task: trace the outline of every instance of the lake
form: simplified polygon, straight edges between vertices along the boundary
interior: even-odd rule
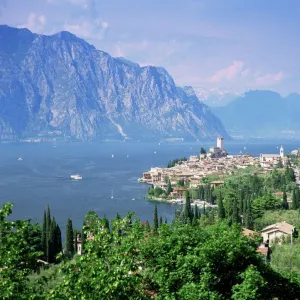
[[[152,222],[154,203],[144,199],[149,185],[138,183],[137,179],[146,171],[155,166],[166,166],[170,159],[199,154],[200,147],[208,147],[215,144],[215,141],[207,143],[195,142],[194,143],[166,142],[157,143],[119,142],[67,143],[63,142],[54,144],[50,143],[20,143],[0,144],[0,202],[14,202],[12,218],[16,219],[30,218],[34,221],[41,222],[44,210],[48,204],[63,232],[68,217],[72,219],[75,228],[81,228],[84,216],[90,210],[96,211],[100,217],[105,216],[112,219],[118,211],[123,217],[128,211],[134,211],[141,220]],[[279,153],[279,148],[282,144],[287,152],[300,147],[300,141],[261,141],[257,142],[225,141],[225,147],[230,154],[249,153],[257,157],[260,153]],[[158,202],[158,213],[165,219],[172,220],[176,206]],[[82,180],[70,180],[70,174],[78,174],[83,176]],[[20,156],[23,160],[19,161]]]

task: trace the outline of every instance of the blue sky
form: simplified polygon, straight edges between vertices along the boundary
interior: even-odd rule
[[[63,30],[67,30],[86,40],[97,48],[105,51],[114,56],[123,56],[142,65],[155,65],[165,67],[174,78],[177,85],[199,85],[207,88],[222,87],[241,92],[251,89],[271,89],[284,95],[294,92],[300,92],[300,17],[300,1],[296,0],[183,0],[61,0],[0,0],[0,23],[18,27],[26,27],[36,33],[52,34]]]

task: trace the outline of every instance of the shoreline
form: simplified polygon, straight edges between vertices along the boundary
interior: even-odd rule
[[[185,203],[185,199],[180,198],[176,199],[167,199],[154,197],[148,198],[150,197],[146,197],[146,198],[148,201],[159,202],[170,204],[184,205]],[[207,207],[216,208],[217,206],[216,204],[212,204],[203,200],[197,199],[191,201],[194,201],[192,202],[191,202],[191,206],[195,206],[196,205],[200,208],[204,208],[204,204],[206,208]]]

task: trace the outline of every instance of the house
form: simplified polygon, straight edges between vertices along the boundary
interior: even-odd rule
[[[174,186],[173,191],[171,194],[172,197],[182,198],[180,199],[184,198],[184,192],[188,189],[184,188],[181,188],[175,187]]]
[[[275,241],[275,239],[279,239],[284,236],[291,235],[293,234],[295,227],[292,225],[284,221],[284,222],[273,224],[268,226],[261,230],[261,234],[264,242],[269,240],[271,244],[271,241]]]
[[[224,181],[217,180],[215,181],[210,182],[210,185],[215,187],[216,186],[223,185],[224,183]]]

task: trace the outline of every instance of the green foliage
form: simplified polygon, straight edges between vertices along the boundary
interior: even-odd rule
[[[167,167],[168,168],[174,167],[175,165],[184,161],[187,161],[187,158],[186,157],[182,157],[184,158],[174,159],[169,161]]]
[[[186,191],[185,194],[185,205],[183,213],[183,221],[186,223],[191,224],[193,219],[193,213],[191,207],[191,203],[190,196],[188,191]]]
[[[154,209],[153,224],[153,232],[155,232],[156,233],[158,229],[159,226],[158,221],[158,217],[157,206],[155,203]]]
[[[151,197],[157,197],[155,198],[161,197],[165,197],[166,191],[163,189],[157,186],[155,187],[150,187],[148,191],[148,195]]]
[[[268,210],[270,211],[265,211],[263,215],[259,218],[255,220],[254,225],[255,229],[258,231],[262,230],[263,228],[275,223],[286,221],[288,223],[293,225],[297,228],[300,228],[300,215],[299,211],[293,210],[276,210],[272,211]]]
[[[68,217],[66,228],[66,253],[71,256],[74,254],[74,236],[72,222]]]
[[[218,218],[219,220],[223,220],[225,217],[225,211],[223,203],[223,198],[222,200],[221,195],[218,199],[218,204],[217,202],[218,208]]]
[[[283,195],[282,208],[284,209],[288,209],[289,207],[287,200],[287,195],[285,191],[284,190]]]
[[[169,179],[167,183],[167,188],[166,193],[168,197],[169,195],[172,191],[173,190],[171,185],[171,181]]]
[[[11,214],[13,205],[9,203],[3,205],[0,211],[0,292],[0,299],[13,299],[17,296],[21,299],[29,299],[32,292],[32,286],[29,285],[26,278],[30,273],[39,267],[38,259],[43,253],[38,250],[42,248],[41,241],[41,232],[39,226],[32,225],[28,219],[23,221],[19,220],[15,221],[8,220],[9,215]],[[39,236],[38,240],[35,239]]]
[[[287,278],[291,280],[300,284],[300,243],[295,245],[287,245],[275,246],[272,250],[272,254],[271,265],[273,269],[282,274]]]
[[[230,227],[222,223],[206,227],[194,226],[178,223],[172,225],[164,224],[158,230],[157,234],[147,231],[137,218],[131,224],[126,216],[123,220],[114,220],[111,232],[99,230],[92,241],[87,242],[87,254],[81,257],[76,257],[73,261],[65,263],[62,270],[63,274],[62,282],[49,292],[50,299],[127,299],[129,294],[131,299],[151,299],[152,295],[157,295],[157,299],[229,299],[233,297],[237,299],[245,291],[249,297],[239,299],[250,299],[254,296],[270,299],[277,297],[281,299],[294,299],[300,290],[298,285],[294,285],[270,269],[256,252],[256,242],[242,236],[240,227]],[[98,219],[98,228],[102,228],[102,220]]]
[[[252,265],[251,265],[239,276],[242,280],[241,284],[236,284],[233,288],[233,292],[232,299],[241,300],[254,300],[265,299],[265,295],[264,290],[267,284],[265,280],[261,274],[257,269],[258,268]]]
[[[202,147],[201,146],[200,153],[201,154],[206,154],[208,152]]]

